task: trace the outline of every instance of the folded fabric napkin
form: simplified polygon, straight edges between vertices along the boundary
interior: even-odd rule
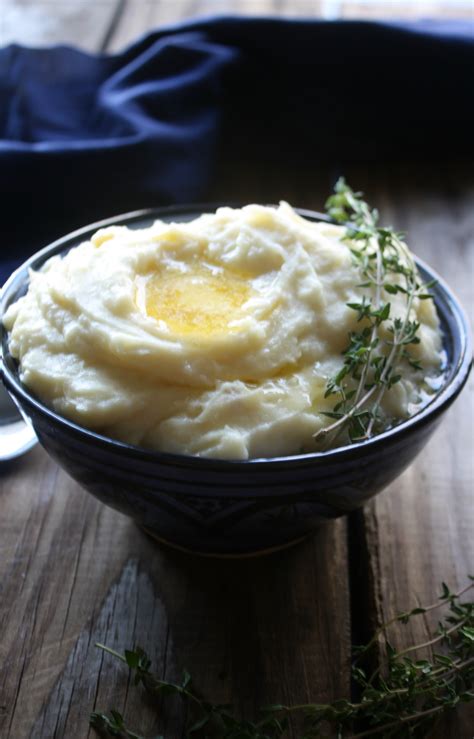
[[[323,161],[334,163],[413,157],[465,156],[472,143],[473,28],[457,23],[390,24],[217,17],[154,31],[116,56],[92,55],[64,46],[45,49],[31,49],[13,45],[0,50],[0,282],[26,255],[68,231],[92,221],[139,207],[205,199],[217,160],[240,150],[261,163],[277,159],[312,167]]]

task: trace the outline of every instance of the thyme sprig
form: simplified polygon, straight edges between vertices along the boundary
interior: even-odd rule
[[[379,628],[367,645],[354,650],[356,654],[352,669],[352,675],[361,695],[356,703],[343,698],[327,704],[275,705],[264,708],[256,721],[241,720],[234,715],[230,706],[212,703],[203,699],[195,689],[189,673],[185,671],[181,683],[174,683],[163,680],[151,672],[151,663],[144,650],[138,647],[122,654],[102,644],[95,645],[126,664],[133,675],[133,684],[142,686],[157,702],[157,710],[163,710],[161,697],[179,696],[187,706],[188,721],[185,736],[191,739],[283,739],[290,735],[289,716],[301,717],[302,726],[300,739],[318,739],[326,735],[329,727],[338,739],[362,739],[366,737],[390,737],[394,739],[427,736],[437,718],[461,704],[474,700],[474,602],[461,600],[474,586],[474,577],[470,576],[470,583],[458,592],[452,592],[444,582],[438,602],[425,607],[418,606],[395,617]],[[397,650],[389,642],[389,629],[396,621],[406,625],[412,618],[442,607],[447,608],[447,614],[439,623],[436,632],[425,642]],[[134,739],[145,739],[126,725],[124,717],[115,709],[108,714],[92,713],[89,722],[101,735]],[[375,649],[381,657],[380,666],[371,672],[364,668],[364,661]],[[412,659],[409,653],[429,650],[428,657]],[[173,739],[159,735],[152,739]],[[443,651],[432,651],[435,646]]]
[[[358,286],[363,292],[360,301],[347,303],[348,307],[357,313],[357,321],[362,328],[349,334],[349,342],[343,352],[344,359],[342,367],[327,383],[325,397],[335,396],[337,402],[331,411],[323,412],[334,422],[315,433],[315,440],[322,440],[332,435],[332,442],[345,431],[350,441],[361,441],[369,438],[387,425],[381,407],[385,393],[401,380],[406,369],[421,370],[421,365],[409,349],[420,342],[418,335],[420,324],[412,315],[415,299],[424,300],[433,298],[429,291],[434,282],[424,284],[420,281],[414,260],[400,233],[390,228],[378,226],[379,214],[362,199],[362,194],[354,192],[341,177],[336,184],[334,193],[326,203],[327,214],[337,223],[345,225],[345,239],[363,281]],[[394,315],[389,297],[401,294],[405,300],[402,315]]]

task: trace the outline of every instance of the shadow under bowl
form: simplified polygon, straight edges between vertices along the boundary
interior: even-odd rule
[[[280,458],[228,461],[156,452],[117,441],[82,427],[59,415],[43,404],[20,382],[17,364],[8,351],[8,338],[1,319],[7,308],[27,291],[30,269],[37,270],[53,255],[64,253],[86,240],[99,228],[113,224],[142,228],[150,225],[154,220],[185,221],[214,210],[218,205],[153,208],[98,222],[68,235],[35,254],[12,275],[3,288],[0,299],[0,322],[3,381],[24,415],[32,424],[40,442],[54,460],[87,490],[106,504],[130,516],[160,540],[186,550],[209,555],[240,556],[251,553],[262,553],[287,546],[303,538],[325,520],[341,516],[360,507],[402,473],[425,445],[444,413],[462,389],[470,371],[472,355],[468,322],[460,305],[446,284],[429,267],[416,260],[423,280],[437,280],[433,293],[440,318],[447,361],[442,387],[423,409],[403,423],[367,441],[324,452]],[[309,211],[299,211],[304,217],[317,221],[326,219],[323,215]]]

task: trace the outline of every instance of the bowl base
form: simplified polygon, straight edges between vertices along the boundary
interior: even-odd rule
[[[269,555],[276,552],[290,548],[304,541],[310,535],[307,534],[285,543],[271,547],[248,552],[237,553],[213,552],[206,552],[194,549],[187,548],[163,538],[147,527],[143,525],[139,527],[148,535],[164,546],[181,552],[187,554],[206,558],[227,559],[239,559],[254,558]]]

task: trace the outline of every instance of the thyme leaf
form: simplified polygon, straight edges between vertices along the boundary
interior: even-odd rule
[[[335,407],[324,415],[333,419],[333,423],[321,429],[314,435],[314,439],[333,443],[340,434],[345,434],[350,441],[364,440],[383,430],[388,423],[381,408],[385,393],[402,380],[407,370],[422,371],[422,365],[409,349],[420,342],[419,333],[420,323],[413,319],[414,299],[425,300],[433,297],[429,291],[435,282],[421,283],[414,260],[399,231],[379,225],[379,214],[362,199],[362,193],[354,192],[341,177],[336,184],[334,193],[326,203],[327,214],[337,223],[345,226],[345,239],[361,276],[360,289],[365,290],[359,301],[346,303],[348,307],[356,312],[361,328],[350,333],[348,343],[343,352],[343,365],[341,370],[327,381],[325,397],[335,396]],[[394,315],[389,297],[403,295],[404,305],[402,315]]]

